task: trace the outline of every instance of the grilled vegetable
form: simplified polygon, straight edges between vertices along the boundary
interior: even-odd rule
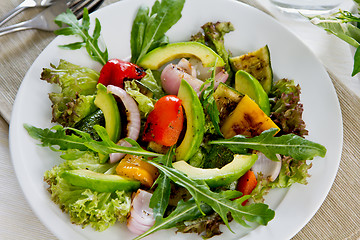
[[[276,124],[263,112],[257,104],[246,95],[245,95],[234,110],[229,117],[225,119],[224,123],[221,128],[221,132],[222,132],[225,138],[230,138],[234,136],[239,134],[252,137],[257,136],[265,130],[272,128],[276,128],[280,130]]]
[[[269,93],[272,87],[273,81],[273,75],[271,66],[270,55],[270,51],[267,45],[253,52],[248,53],[244,55],[239,56],[230,58],[230,63],[234,71],[243,70],[249,73],[253,76],[260,82],[264,89],[267,94]]]

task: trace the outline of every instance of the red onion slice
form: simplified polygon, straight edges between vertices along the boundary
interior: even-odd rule
[[[194,77],[197,77],[197,74],[196,70],[187,59],[183,58],[178,62],[177,66],[183,69],[187,73]]]
[[[263,153],[259,152],[258,154],[257,152],[258,157],[257,161],[255,163],[252,167],[252,172],[253,170],[257,177],[257,174],[261,172],[264,178],[268,178],[270,181],[274,181],[278,176],[280,172],[281,168],[281,158],[278,154],[277,157],[280,161],[273,161],[267,158]]]
[[[119,87],[112,85],[108,85],[107,88],[108,92],[110,92],[116,96],[120,98],[124,105],[126,110],[127,120],[128,120],[127,127],[127,138],[130,138],[136,141],[139,135],[140,131],[141,120],[140,113],[138,106],[134,99],[123,89]],[[119,160],[125,156],[125,154],[123,153],[111,153],[110,156],[110,163],[114,163],[119,161]],[[117,145],[122,146],[126,146],[130,147],[131,146],[128,142],[123,139],[122,139],[117,142]]]
[[[186,71],[178,66],[171,63],[170,62],[163,70],[161,74],[161,81],[163,89],[169,94],[173,95],[177,95],[180,85],[182,79],[186,80],[194,89],[195,91],[199,92],[200,87],[203,83],[204,82],[200,80],[187,73]]]
[[[149,206],[150,200],[152,196],[152,194],[146,191],[139,189],[135,195],[132,202],[132,208],[130,212],[130,216],[127,221],[127,226],[130,231],[135,233],[137,234],[141,234],[145,232],[154,224],[155,220],[153,216],[153,211]]]

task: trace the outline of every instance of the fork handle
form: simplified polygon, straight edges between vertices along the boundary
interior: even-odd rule
[[[0,26],[1,26],[9,20],[21,12],[28,7],[24,7],[20,5],[22,4],[19,5],[12,10],[0,20]]]
[[[0,36],[2,36],[6,34],[18,31],[20,31],[34,28],[29,24],[31,20],[29,20],[27,21],[22,22],[9,26],[0,28]]]

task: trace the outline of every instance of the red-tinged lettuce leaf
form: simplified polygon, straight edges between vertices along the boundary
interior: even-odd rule
[[[275,83],[270,94],[273,100],[271,102],[271,112],[270,117],[278,127],[279,126],[281,130],[277,135],[280,135],[292,133],[302,137],[308,134],[305,123],[302,118],[303,106],[300,102],[300,94],[301,90],[299,85],[295,85],[293,80],[281,79]]]
[[[56,84],[61,88],[60,92],[55,92],[49,93],[49,97],[52,103],[52,114],[53,116],[52,121],[60,124],[64,126],[73,126],[84,117],[96,110],[94,102],[97,82],[99,77],[99,73],[89,68],[76,65],[61,59],[58,66],[51,65],[52,69],[44,68],[40,78],[52,84]]]
[[[233,74],[230,67],[229,60],[230,55],[226,48],[225,49],[224,37],[228,32],[234,31],[234,25],[230,22],[208,22],[201,27],[203,31],[196,34],[191,37],[191,41],[196,41],[204,44],[208,46],[214,50],[224,61],[226,63],[225,68],[229,75],[228,79],[231,81]]]
[[[188,221],[186,221],[182,223],[177,226],[177,232],[188,233],[196,233],[202,237],[203,239],[207,239],[217,235],[223,234],[222,233],[221,229],[220,231],[220,226],[224,224],[223,220],[221,218],[218,213],[212,213],[214,214],[204,216],[194,220]],[[228,215],[228,221],[232,221],[231,215]]]

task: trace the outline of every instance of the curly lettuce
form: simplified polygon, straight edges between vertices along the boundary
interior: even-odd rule
[[[100,164],[96,155],[92,153],[85,153],[78,159],[70,161],[66,161],[59,165],[54,167],[50,170],[46,171],[44,175],[44,179],[49,185],[48,191],[51,193],[51,199],[65,212],[69,214],[72,223],[85,227],[89,225],[98,231],[103,231],[114,224],[118,221],[122,222],[126,220],[126,217],[130,210],[131,206],[131,198],[130,194],[123,191],[116,191],[112,193],[106,192],[98,192],[88,189],[71,185],[59,176],[66,170],[79,169],[87,169],[102,173],[112,171],[112,164]]]
[[[232,78],[233,74],[230,67],[229,60],[230,54],[226,48],[225,49],[224,38],[225,34],[229,33],[235,30],[234,25],[230,22],[208,22],[201,27],[203,31],[196,34],[191,37],[191,41],[200,42],[208,46],[218,53],[221,58],[225,61],[225,68],[229,76],[228,80]]]
[[[283,156],[281,160],[282,162],[282,166],[279,175],[275,181],[271,182],[266,178],[259,174],[257,178],[258,183],[256,187],[251,194],[254,201],[259,203],[264,201],[264,196],[268,193],[270,189],[275,188],[289,188],[292,184],[297,183],[306,185],[308,183],[306,178],[310,177],[308,170],[312,167],[312,163],[309,163],[305,160],[295,160],[291,157]]]
[[[73,126],[84,117],[97,109],[94,103],[97,81],[98,83],[99,73],[89,68],[76,65],[68,62],[64,60],[60,60],[59,64],[57,67],[51,64],[51,69],[45,67],[41,75],[41,79],[46,81],[49,83],[58,85],[61,90],[59,93],[53,92],[48,94],[52,104],[52,122],[56,122],[64,126]]]
[[[301,89],[299,85],[295,85],[294,80],[282,79],[275,83],[270,94],[272,98],[271,103],[271,112],[270,116],[273,121],[282,129],[277,135],[289,134],[292,133],[302,137],[308,134],[305,123],[302,118],[303,106],[300,102],[300,95]]]

